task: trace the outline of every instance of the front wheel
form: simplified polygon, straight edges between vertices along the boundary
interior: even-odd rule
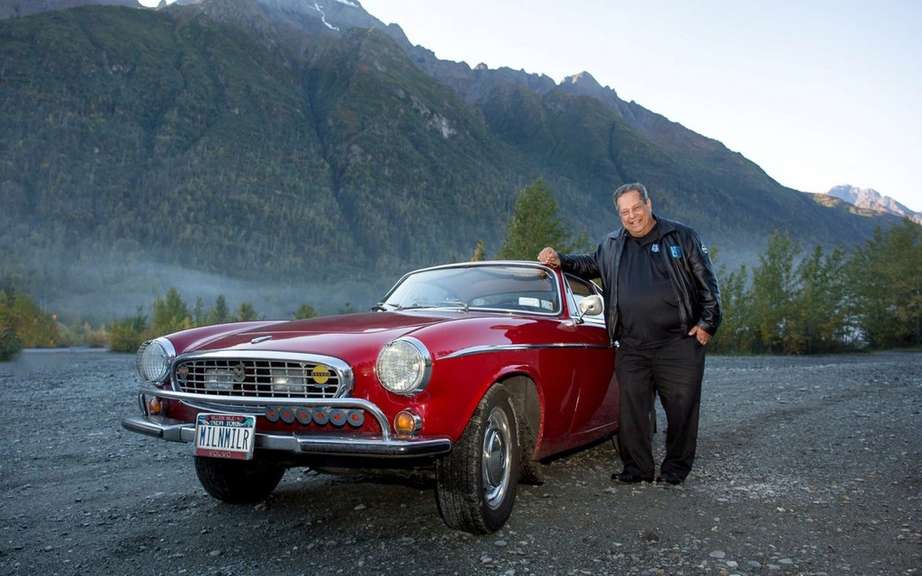
[[[442,518],[449,527],[473,533],[486,534],[498,530],[510,516],[514,502],[520,467],[520,453],[514,409],[509,393],[503,385],[497,384],[492,387],[483,398],[459,441],[450,454],[436,462],[437,503]]]
[[[228,503],[257,503],[267,498],[279,483],[285,472],[285,467],[252,460],[248,461],[231,460],[203,457],[195,457],[195,466],[197,477],[207,493],[213,497]]]

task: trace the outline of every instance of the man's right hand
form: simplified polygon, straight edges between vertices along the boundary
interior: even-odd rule
[[[544,247],[539,254],[537,260],[543,264],[555,268],[560,268],[560,260],[559,255],[556,250],[551,247]]]

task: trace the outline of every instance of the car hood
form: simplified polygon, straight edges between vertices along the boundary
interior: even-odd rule
[[[253,351],[276,351],[320,354],[338,357],[348,361],[358,360],[370,354],[376,355],[380,348],[394,339],[424,327],[458,318],[456,312],[439,313],[434,311],[418,312],[381,312],[333,316],[256,326],[252,329],[214,337],[189,347],[185,352],[231,349]]]

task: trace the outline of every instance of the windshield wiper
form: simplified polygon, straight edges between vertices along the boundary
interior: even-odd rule
[[[459,308],[467,312],[469,308],[468,304],[461,300],[452,300],[436,304],[426,304],[414,303],[406,305],[388,303],[384,302],[380,302],[373,307],[372,310],[389,310],[383,306],[393,306],[390,310],[399,311],[421,309],[450,308]]]
[[[379,302],[370,308],[371,311],[386,311],[389,309],[385,306],[393,306],[395,309],[400,307],[399,306],[392,304],[384,302]]]
[[[454,307],[460,308],[465,312],[469,311],[469,307],[468,303],[460,299],[456,299],[452,300],[448,300],[444,301],[444,304],[448,304]]]
[[[415,303],[408,305],[396,305],[395,310],[399,311],[417,309],[421,309],[434,308],[437,306],[430,304],[422,304]]]

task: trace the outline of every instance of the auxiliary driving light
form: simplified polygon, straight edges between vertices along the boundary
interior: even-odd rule
[[[397,433],[403,436],[415,435],[422,427],[423,422],[421,417],[415,413],[409,410],[403,410],[398,412],[394,419],[394,427]]]
[[[326,425],[329,421],[329,416],[328,409],[322,408],[315,408],[312,413],[313,420],[316,424],[321,426]]]
[[[275,407],[270,406],[265,409],[264,417],[271,422],[277,422],[279,419],[279,410]]]
[[[282,407],[279,412],[280,417],[283,422],[287,424],[292,424],[295,420],[295,413],[291,408],[287,407]]]
[[[347,415],[345,410],[339,409],[335,409],[330,411],[329,418],[330,422],[335,426],[340,427],[344,425],[347,421]]]
[[[308,425],[312,422],[320,426],[331,424],[337,427],[342,427],[347,424],[356,428],[362,427],[365,422],[365,412],[360,409],[344,409],[328,407],[312,407],[266,406],[263,416],[270,422],[283,422],[287,424],[292,424],[296,421],[302,425]],[[156,412],[152,405],[148,407],[151,413],[157,413],[161,410],[159,400],[154,399],[158,402]],[[142,399],[142,406],[148,406],[147,402]]]
[[[299,423],[303,425],[307,425],[311,422],[312,418],[311,411],[307,408],[300,407],[295,410],[295,415]]]
[[[350,410],[348,413],[348,421],[351,426],[356,427],[360,427],[364,424],[365,418],[363,410]]]

